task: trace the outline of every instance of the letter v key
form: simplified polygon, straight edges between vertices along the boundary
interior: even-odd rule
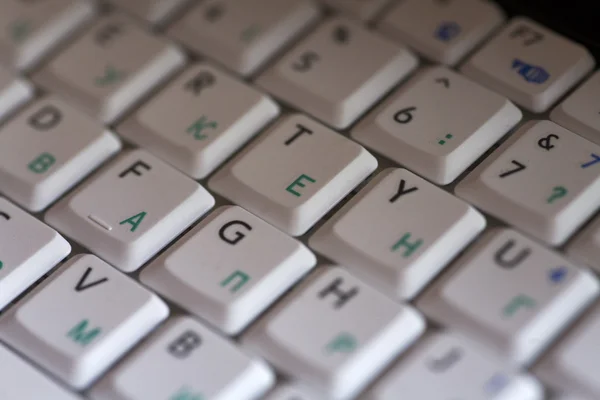
[[[86,282],[87,279],[93,268],[89,267],[88,267],[83,275],[80,279],[75,287],[75,291],[77,292],[81,292],[108,281],[108,278],[105,277],[95,281],[87,283]]]

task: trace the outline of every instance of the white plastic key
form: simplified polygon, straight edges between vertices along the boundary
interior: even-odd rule
[[[325,271],[314,276],[293,292],[287,300],[280,304],[264,319],[252,327],[242,338],[242,344],[263,356],[286,375],[290,376],[322,393],[324,398],[335,400],[353,398],[399,354],[405,350],[418,338],[425,328],[425,320],[411,307],[395,303],[361,282],[340,268],[324,267]]]
[[[519,129],[514,138],[483,163],[456,187],[456,194],[469,202],[493,215],[508,222],[523,231],[547,243],[554,245],[560,245],[581,226],[600,206],[600,147],[549,121],[531,121]]]
[[[596,72],[590,79],[585,82],[575,91],[555,108],[550,115],[551,120],[564,127],[578,134],[595,143],[600,145],[600,102],[597,100],[600,96],[600,72]]]
[[[62,95],[105,123],[109,124],[113,123],[126,113],[132,106],[147,94],[157,85],[165,81],[182,67],[185,61],[184,53],[168,41],[145,30],[133,20],[123,15],[114,13],[104,16],[96,21],[91,28],[84,33],[33,76],[34,81],[46,88]]]
[[[469,341],[452,333],[435,332],[419,343],[373,386],[363,400],[396,400],[401,392],[403,398],[418,399],[483,399],[506,400],[540,400],[544,399],[542,386],[530,375],[508,369],[497,359]]]
[[[20,70],[29,71],[54,49],[66,40],[96,14],[96,2],[92,0],[49,0],[39,1],[6,0],[2,1],[2,13],[0,13],[0,57],[3,61]]]
[[[396,4],[388,11],[378,23],[378,28],[387,35],[410,46],[423,55],[433,61],[448,65],[455,65],[500,26],[504,19],[503,13],[499,7],[490,1],[474,0],[456,0],[450,1],[428,0],[405,0]]]
[[[351,134],[353,138],[376,151],[406,166],[417,173],[438,184],[447,184],[453,181],[495,143],[520,121],[522,114],[518,108],[505,98],[444,67],[434,67],[425,70],[353,128]]]
[[[597,271],[600,271],[600,218],[597,217],[587,226],[568,244],[567,251],[569,256],[582,263],[590,266]]]
[[[82,185],[74,192],[51,208],[46,214],[45,218],[48,223],[86,247],[105,260],[122,270],[128,272],[137,269],[214,205],[214,198],[201,186],[143,150],[135,150],[123,156],[100,173],[100,175]]]
[[[239,333],[271,304],[316,265],[316,258],[305,246],[239,207],[231,206],[218,209],[142,272],[141,279],[145,284],[195,314],[203,318],[227,334],[234,335]]]
[[[588,270],[578,268],[557,254],[515,231],[507,229],[492,230],[461,258],[449,273],[436,282],[417,302],[418,308],[431,318],[489,347],[504,362],[519,365],[531,363],[561,331],[591,303],[600,291],[600,284]]]
[[[0,190],[23,207],[34,212],[41,211],[61,196],[121,148],[121,143],[117,137],[97,122],[54,95],[36,101],[0,129]]]
[[[325,3],[337,10],[348,14],[365,22],[373,20],[392,0],[321,0]]]
[[[468,76],[533,112],[544,112],[589,72],[593,69],[595,62],[590,53],[582,46],[526,18],[518,17],[512,20],[502,31],[464,64],[460,69]]]
[[[257,84],[281,99],[310,114],[332,127],[341,129],[346,128],[417,66],[418,60],[410,51],[348,19],[339,17],[327,20],[273,66],[257,79]]]
[[[296,114],[285,118],[263,135],[258,143],[236,158],[213,176],[209,183],[210,188],[291,235],[298,236],[304,233],[338,202],[376,169],[377,160],[362,147],[303,115]]]
[[[189,400],[211,399],[218,400],[251,400],[260,398],[273,384],[275,380],[274,374],[263,360],[250,357],[243,353],[232,343],[216,334],[190,318],[180,317],[171,321],[138,349],[124,362],[102,379],[91,392],[91,397],[95,400]]]
[[[568,332],[566,336],[559,341],[557,345],[548,352],[534,368],[534,372],[551,387],[582,396],[583,397],[600,398],[600,383],[597,378],[596,372],[600,366],[600,352],[598,346],[598,338],[600,334],[600,306],[596,305],[593,310],[582,318],[573,329]]]
[[[411,299],[484,229],[486,223],[484,217],[468,204],[404,169],[389,169],[384,171],[320,228],[310,239],[310,246],[336,262],[349,268],[354,274],[377,287],[392,297],[403,299]]]
[[[4,346],[0,346],[0,398],[7,400],[16,399],[40,399],[63,400],[81,400],[81,398],[73,393],[69,393],[15,354],[10,351]]]
[[[0,325],[0,339],[75,389],[84,389],[114,362],[168,316],[168,307],[156,296],[126,276],[92,255],[81,255],[72,259],[62,268],[39,286],[15,307],[2,317]]]
[[[262,400],[320,400],[322,399],[309,390],[303,387],[302,388],[296,383],[281,383],[276,387]]]
[[[0,198],[0,310],[56,265],[70,253],[71,247],[68,242],[52,229],[2,198]]]
[[[0,66],[0,122],[2,122],[32,98],[34,94],[34,88],[32,84],[23,78],[14,76],[7,68]]]
[[[190,10],[170,28],[169,33],[192,49],[217,61],[229,69],[245,76],[251,75],[285,46],[316,21],[320,13],[318,8],[309,0],[208,0],[202,2]]]
[[[117,6],[150,23],[156,26],[163,26],[178,12],[183,9],[186,5],[190,4],[193,0],[121,0],[117,3]]]
[[[267,96],[253,88],[207,64],[203,63],[192,67],[171,83],[134,114],[124,121],[117,129],[123,136],[157,155],[196,179],[203,179],[280,113],[278,105]]]

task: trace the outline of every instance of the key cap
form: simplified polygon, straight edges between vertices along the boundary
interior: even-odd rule
[[[437,332],[430,335],[416,346],[375,385],[365,397],[365,400],[396,400],[401,392],[403,398],[420,399],[471,399],[540,400],[544,398],[542,386],[530,375],[509,370],[494,357],[469,341],[454,334],[445,332]]]
[[[474,205],[507,222],[525,232],[551,245],[560,245],[587,220],[600,205],[600,148],[575,134],[549,121],[531,121],[519,129],[513,140],[497,151],[457,186],[455,190],[456,194]]]
[[[5,314],[0,325],[0,339],[75,389],[80,390],[85,388],[105,371],[108,367],[168,316],[168,307],[159,298],[93,255],[79,255],[70,260],[66,265],[39,286],[15,307]]]
[[[310,247],[334,261],[349,268],[353,273],[393,297],[401,299],[411,299],[484,229],[486,223],[484,217],[471,206],[404,169],[386,169],[320,228],[310,239]]]
[[[346,128],[351,124],[396,84],[416,68],[418,60],[410,51],[368,30],[357,23],[345,18],[333,18],[321,25],[284,57],[257,79],[257,84],[284,101],[312,115],[332,127],[342,129]]]
[[[232,343],[224,339],[190,318],[180,317],[171,321],[120,365],[109,373],[92,391],[92,398],[96,400],[160,400],[164,399],[191,400],[208,399],[223,400],[227,399],[246,400],[258,399],[273,385],[275,378],[273,373],[264,361],[250,357],[243,353]]]
[[[235,335],[239,333],[272,303],[315,266],[316,258],[305,246],[237,206],[226,206],[217,210],[142,272],[141,279],[146,285],[193,313],[201,317],[229,335]]]
[[[105,161],[120,150],[122,144],[117,137],[97,122],[58,98],[54,94],[35,102],[16,117],[0,128],[0,186],[4,193],[24,208],[34,212],[43,210]]]
[[[137,22],[121,14],[110,14],[97,20],[93,26],[33,76],[34,81],[51,91],[61,94],[106,124],[113,124],[137,102],[146,95],[157,85],[165,81],[182,67],[185,61],[184,53],[168,41],[137,26]]]
[[[297,114],[283,119],[268,131],[257,144],[239,156],[213,176],[209,183],[210,188],[284,231],[294,236],[302,235],[328,211],[377,168],[377,160],[360,146],[305,116]]]
[[[2,12],[0,16],[0,58],[6,63],[19,70],[30,71],[44,58],[79,29],[95,15],[97,7],[95,1],[56,0],[34,1],[12,0],[4,0],[2,6]]]
[[[303,388],[300,388],[297,384],[283,383],[285,384],[280,384],[271,392],[263,400],[316,400],[320,398],[312,393],[308,395],[308,391]]]
[[[117,5],[127,11],[151,24],[158,26],[163,26],[179,11],[183,9],[186,5],[191,3],[194,0],[121,0]]]
[[[550,115],[551,120],[597,144],[600,144],[600,103],[596,100],[600,92],[600,72],[593,74],[593,76],[555,108]]]
[[[335,400],[353,398],[399,354],[408,348],[421,334],[426,326],[423,318],[411,307],[395,303],[361,282],[339,267],[323,267],[324,272],[314,275],[300,287],[294,291],[286,301],[278,304],[268,316],[252,326],[242,338],[243,345],[264,357],[285,374],[297,379],[322,393],[325,398]]]
[[[0,397],[7,400],[14,399],[40,399],[63,400],[81,400],[81,398],[63,389],[3,346],[0,346]]]
[[[424,177],[438,184],[447,184],[453,181],[495,143],[521,120],[522,114],[520,110],[505,98],[444,67],[435,67],[426,69],[359,123],[351,132],[352,137],[361,143],[397,162],[401,163]]]
[[[600,270],[600,218],[597,217],[577,235],[574,240],[569,243],[566,250],[569,256],[581,263],[588,265],[598,271]]]
[[[197,5],[171,27],[169,33],[192,49],[217,61],[229,69],[245,76],[253,74],[285,46],[316,22],[320,14],[319,9],[309,0],[207,0]]]
[[[599,292],[599,284],[591,273],[575,266],[560,256],[521,234],[509,229],[497,229],[491,231],[460,259],[455,267],[422,296],[417,303],[420,309],[431,318],[486,345],[502,359],[511,364],[530,364],[564,328],[592,302]]]
[[[378,24],[378,28],[388,36],[408,45],[432,61],[448,65],[455,65],[469,53],[502,24],[504,16],[500,8],[492,2],[477,0],[456,0],[450,1],[428,0],[405,0],[397,4],[386,13]]]
[[[357,18],[365,22],[371,21],[389,4],[391,0],[321,0],[325,3],[334,8]]]
[[[54,267],[71,252],[71,245],[55,231],[15,206],[6,200],[0,197],[0,310],[7,305],[26,289]],[[0,383],[0,394],[2,389]]]
[[[49,224],[89,249],[102,258],[125,272],[133,272],[182,232],[198,218],[207,212],[214,204],[214,198],[201,186],[143,150],[135,150],[123,156],[100,174],[51,208],[46,214],[45,219]]]
[[[1,66],[0,67],[0,122],[2,122],[29,101],[33,98],[35,89],[32,84],[23,78],[17,78],[7,69]]]
[[[589,72],[593,69],[595,62],[590,53],[582,46],[565,38],[526,18],[518,17],[512,20],[502,31],[464,64],[461,68],[463,73],[493,90],[498,92],[518,104],[533,112],[544,112]]]
[[[279,114],[279,107],[268,96],[207,64],[203,63],[190,68],[119,126],[118,130],[123,136],[167,161],[195,179],[201,179],[206,177],[268,123]]]
[[[573,329],[568,332],[551,351],[547,353],[535,367],[534,372],[545,382],[554,388],[560,389],[566,392],[576,394],[583,397],[596,398],[600,397],[600,383],[597,378],[596,372],[600,366],[600,361],[597,340],[600,333],[600,306],[596,305],[593,310],[582,318]]]

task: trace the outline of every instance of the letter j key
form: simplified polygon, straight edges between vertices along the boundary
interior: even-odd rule
[[[362,147],[307,117],[298,114],[285,118],[263,135],[263,139],[236,158],[210,180],[209,187],[291,235],[298,236],[304,233],[339,201],[376,169],[377,160]]]

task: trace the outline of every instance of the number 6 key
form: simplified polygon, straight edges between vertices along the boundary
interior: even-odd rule
[[[600,207],[600,147],[549,121],[537,121],[526,124],[514,135],[514,139],[507,143],[508,148],[498,156],[489,158],[456,187],[456,194],[487,212],[515,226],[524,232],[552,245],[561,245]]]

